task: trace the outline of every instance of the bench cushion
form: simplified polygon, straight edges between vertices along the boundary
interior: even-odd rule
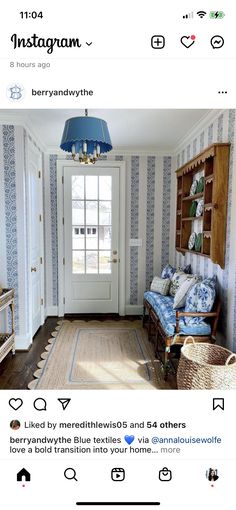
[[[175,336],[176,316],[176,312],[173,308],[174,297],[170,296],[164,296],[157,293],[150,291],[144,292],[144,298],[152,307],[156,313],[167,336]],[[211,334],[211,328],[210,324],[204,321],[198,324],[188,324],[185,322],[185,318],[180,318],[179,323],[180,331],[180,335],[206,336]],[[185,310],[182,307],[180,310],[181,311]]]

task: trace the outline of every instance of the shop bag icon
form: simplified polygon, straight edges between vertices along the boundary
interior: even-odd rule
[[[171,470],[170,470],[166,467],[165,467],[159,471],[159,480],[162,481],[168,482],[171,481],[172,477],[172,473]]]

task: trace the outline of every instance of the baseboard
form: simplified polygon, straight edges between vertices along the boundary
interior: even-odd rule
[[[125,308],[125,315],[142,315],[143,311],[143,306],[141,305],[126,305]],[[58,316],[58,307],[56,306],[48,306],[47,309],[46,317],[54,316]]]
[[[143,313],[143,306],[141,305],[126,305],[125,310],[125,314],[128,315],[142,315]]]
[[[47,309],[46,317],[53,316],[58,316],[58,306],[48,306]]]
[[[32,343],[32,338],[30,334],[29,333],[25,335],[16,335],[15,340],[15,346],[16,350],[18,350],[27,351],[31,345]]]

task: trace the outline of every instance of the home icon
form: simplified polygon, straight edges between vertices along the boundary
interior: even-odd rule
[[[17,474],[17,481],[19,482],[24,481],[29,482],[31,480],[31,476],[29,472],[24,468],[22,468]]]

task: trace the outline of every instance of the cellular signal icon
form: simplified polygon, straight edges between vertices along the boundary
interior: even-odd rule
[[[198,11],[197,14],[200,18],[204,18],[207,13],[204,11]]]
[[[194,17],[194,13],[192,12],[190,13],[189,13],[185,15],[183,15],[183,19],[189,19]]]

